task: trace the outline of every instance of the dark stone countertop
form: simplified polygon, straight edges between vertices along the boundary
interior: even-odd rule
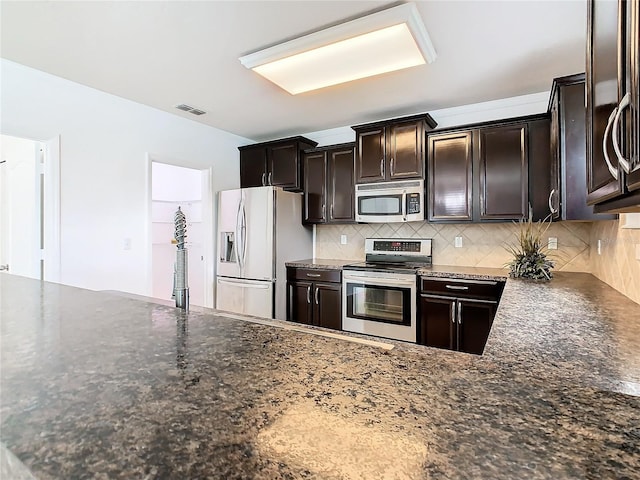
[[[0,275],[1,366],[0,439],[40,479],[108,478],[321,479],[631,479],[640,478],[640,338],[640,306],[588,274],[558,274],[550,284],[508,280],[483,357],[394,342],[392,350],[227,317],[205,310],[186,313],[169,306],[7,275]]]
[[[304,259],[295,261],[287,262],[285,264],[286,267],[304,268],[315,269],[319,269],[342,270],[343,266],[349,264],[356,263],[356,260],[324,259]]]

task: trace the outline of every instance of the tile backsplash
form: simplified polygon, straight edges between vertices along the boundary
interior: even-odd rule
[[[624,214],[620,220],[594,222],[591,233],[591,260],[592,273],[601,280],[610,285],[636,302],[640,304],[640,261],[637,257],[640,246],[640,229],[626,229],[621,227],[624,223]],[[597,253],[597,241],[601,240],[601,255]]]
[[[474,224],[436,224],[425,222],[411,222],[405,223],[316,226],[316,257],[321,258],[364,260],[364,239],[368,237],[411,238],[433,238],[433,264],[438,265],[450,265],[501,268],[511,259],[510,254],[505,250],[505,246],[516,241],[517,225],[510,223]],[[580,272],[590,272],[590,245],[591,223],[557,222],[550,226],[545,236],[558,238],[558,249],[550,252],[550,256],[556,263],[556,270]],[[454,242],[456,236],[462,237],[462,248],[455,248]],[[347,245],[340,244],[341,235],[347,235]]]
[[[321,225],[316,226],[316,257],[360,261],[364,259],[364,239],[368,237],[411,238],[433,238],[433,264],[438,265],[451,265],[502,268],[511,258],[504,246],[516,242],[517,227],[514,223],[470,224],[436,224],[425,222],[410,222],[408,223],[336,225],[327,226]],[[555,271],[590,272],[636,302],[640,304],[640,261],[636,259],[636,250],[640,248],[640,229],[621,229],[622,221],[574,222],[556,222],[551,225],[543,238],[554,237],[558,239],[558,248],[549,252],[549,256],[555,263]],[[457,249],[454,245],[456,235],[462,237],[462,247]],[[597,239],[601,240],[601,255],[597,254]],[[341,235],[346,235],[347,243],[341,244]]]

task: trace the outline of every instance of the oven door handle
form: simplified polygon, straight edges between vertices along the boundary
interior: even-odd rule
[[[344,276],[344,282],[347,283],[351,282],[365,285],[388,286],[399,286],[409,288],[414,287],[416,283],[403,280],[376,278],[354,277]]]

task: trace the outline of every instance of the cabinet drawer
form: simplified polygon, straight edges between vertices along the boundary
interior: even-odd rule
[[[322,282],[341,283],[341,270],[306,269],[302,268],[293,268],[289,267],[287,270],[287,280],[304,280],[318,282]]]
[[[445,278],[427,277],[420,277],[420,287],[421,293],[429,293],[433,294],[460,297],[468,297],[499,300],[505,282],[487,280],[473,280]]]

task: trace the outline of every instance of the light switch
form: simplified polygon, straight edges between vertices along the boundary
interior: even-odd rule
[[[346,245],[347,243],[347,235],[341,233],[340,242],[342,245]]]
[[[550,250],[554,250],[558,249],[558,241],[557,237],[549,237],[548,240],[548,249]]]
[[[463,240],[461,236],[456,236],[454,242],[454,246],[457,248],[461,248],[463,245]]]

